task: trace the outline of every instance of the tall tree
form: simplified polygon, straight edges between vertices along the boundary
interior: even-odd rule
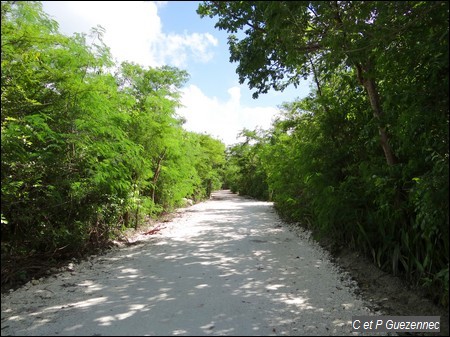
[[[182,129],[182,121],[176,114],[176,108],[180,103],[180,89],[187,79],[186,71],[171,67],[147,68],[127,62],[118,67],[112,62],[108,47],[102,42],[103,28],[95,27],[90,35],[76,34],[70,37],[60,33],[56,22],[43,12],[41,3],[32,1],[16,2],[3,1],[1,5],[2,30],[1,51],[2,60],[1,85],[1,148],[2,152],[1,175],[1,203],[2,253],[20,256],[32,254],[79,254],[89,247],[102,245],[128,224],[140,225],[145,216],[153,216],[180,204],[183,197],[205,198],[211,185],[217,186],[224,149],[222,143],[209,138],[192,136]],[[206,162],[203,167],[199,157]]]
[[[334,240],[342,239],[345,245],[352,246],[372,257],[378,267],[397,273],[405,273],[407,278],[425,285],[443,304],[448,303],[448,160],[449,156],[448,65],[448,2],[404,1],[400,2],[362,1],[294,1],[207,2],[199,7],[198,14],[218,17],[216,27],[229,31],[230,60],[238,63],[237,70],[241,84],[247,81],[256,97],[272,88],[282,90],[290,84],[299,85],[302,78],[312,75],[317,89],[304,100],[283,105],[284,111],[267,137],[250,146],[241,144],[234,148],[252,153],[259,145],[263,174],[256,183],[262,185],[265,176],[277,208],[285,216],[310,226],[321,233],[331,233]],[[231,173],[238,190],[244,188],[254,175],[243,178],[248,162],[240,158],[252,158],[239,150],[231,154]]]
[[[402,33],[413,26],[429,30],[428,21],[422,19],[431,15],[438,20],[432,24],[438,27],[442,26],[442,21],[448,13],[448,3],[443,2],[325,1],[257,1],[236,2],[228,1],[205,1],[199,7],[198,12],[201,16],[218,17],[216,27],[229,32],[230,61],[239,63],[237,70],[241,84],[247,80],[250,88],[255,88],[254,97],[271,89],[282,90],[291,84],[298,85],[301,79],[317,71],[326,74],[343,65],[353,68],[360,84],[364,87],[374,117],[377,121],[381,144],[387,164],[392,165],[399,161],[392,146],[383,106],[383,100],[378,84],[384,80],[379,70],[380,66],[377,62],[384,53],[395,53],[402,40]],[[320,68],[315,70],[312,59],[320,60]]]

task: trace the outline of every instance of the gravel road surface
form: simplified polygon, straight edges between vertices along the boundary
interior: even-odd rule
[[[281,222],[270,203],[243,198],[226,191],[214,192],[211,200],[180,210],[181,215],[169,222],[160,224],[162,229],[154,234],[135,237],[135,243],[79,263],[68,265],[65,271],[42,280],[36,280],[13,292],[1,297],[1,335],[79,336],[132,335],[187,335],[191,336],[214,335],[248,336],[263,335],[352,335],[351,318],[357,315],[371,315],[364,302],[354,294],[355,284],[330,261],[328,255],[316,244],[308,239],[308,233],[297,232]]]

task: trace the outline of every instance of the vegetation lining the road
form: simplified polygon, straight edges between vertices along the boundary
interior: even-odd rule
[[[79,34],[69,37],[58,33],[58,25],[45,14],[40,3],[5,1],[1,3],[2,34],[1,127],[2,167],[1,226],[2,285],[27,280],[36,267],[31,261],[37,257],[48,261],[75,256],[104,245],[124,229],[139,227],[147,217],[155,217],[183,204],[184,198],[202,200],[225,179],[225,184],[239,193],[274,201],[278,212],[287,219],[306,225],[321,235],[330,235],[339,243],[360,250],[382,269],[403,275],[413,284],[423,285],[441,305],[448,306],[449,263],[448,124],[448,2],[439,1],[367,2],[363,1],[321,2],[270,1],[252,2],[203,2],[198,11],[201,16],[218,17],[217,27],[229,31],[231,61],[238,62],[237,70],[241,83],[247,81],[255,97],[272,89],[281,90],[310,76],[315,87],[309,98],[282,104],[280,114],[269,131],[243,130],[244,141],[228,149],[226,159],[224,144],[209,136],[183,130],[183,121],[174,111],[180,103],[180,88],[186,83],[188,73],[173,67],[147,68],[128,62],[118,65],[113,62],[108,47],[102,42],[103,28],[94,28],[90,36]],[[27,268],[16,268],[22,261]]]
[[[15,284],[25,281],[42,269],[42,260],[52,266],[57,260],[77,256],[107,244],[115,235],[128,228],[137,228],[148,217],[152,218],[183,204],[184,197],[197,201],[207,198],[211,190],[219,188],[225,148],[223,143],[207,135],[184,131],[183,120],[174,113],[180,99],[179,90],[189,77],[186,72],[173,67],[147,68],[127,62],[118,65],[113,63],[108,47],[102,41],[103,29],[99,27],[93,29],[90,36],[79,34],[69,37],[59,34],[57,23],[47,16],[38,2],[1,2],[2,61],[1,84],[2,93],[1,135],[2,167],[1,226],[2,284]]]
[[[368,2],[364,1],[296,1],[226,2],[204,1],[198,10],[200,15],[218,19],[215,26],[228,32],[231,60],[238,63],[237,70],[241,83],[247,82],[255,97],[271,89],[282,90],[290,84],[299,85],[302,78],[311,78],[314,92],[305,99],[283,104],[281,113],[269,131],[247,130],[243,131],[244,141],[228,150],[227,183],[235,191],[255,197],[273,200],[280,214],[286,218],[306,225],[320,235],[328,235],[341,244],[359,250],[371,258],[379,268],[403,275],[412,283],[427,288],[438,303],[448,306],[449,264],[449,174],[448,27],[449,3],[441,1]]]

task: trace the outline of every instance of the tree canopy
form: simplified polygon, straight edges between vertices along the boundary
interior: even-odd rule
[[[359,250],[371,257],[376,265],[424,286],[443,304],[448,304],[448,230],[449,226],[448,173],[448,115],[448,1],[252,1],[204,1],[198,9],[199,16],[216,18],[216,28],[227,31],[231,62],[236,62],[240,83],[247,83],[257,97],[271,89],[282,90],[289,85],[299,86],[306,77],[312,78],[313,92],[308,98],[282,104],[280,115],[267,132],[247,132],[247,140],[230,149],[226,180],[235,191],[263,198],[272,198],[280,214],[315,230],[318,235],[331,235],[336,241]]]
[[[169,66],[151,68],[128,62],[119,65],[113,62],[108,48],[102,41],[103,27],[94,27],[90,35],[76,34],[70,37],[59,33],[58,24],[44,13],[40,2],[2,2],[1,93],[2,112],[1,116],[2,186],[1,210],[2,224],[2,284],[27,278],[27,263],[34,255],[48,260],[76,256],[107,243],[128,227],[138,227],[147,219],[183,205],[185,198],[200,200],[207,198],[213,189],[221,188],[221,173],[225,158],[225,144],[208,135],[189,132],[183,129],[183,121],[175,112],[180,103],[180,90],[189,77],[185,71]],[[16,266],[22,263],[23,267],[19,273]]]

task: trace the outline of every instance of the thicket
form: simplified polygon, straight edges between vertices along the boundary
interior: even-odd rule
[[[26,280],[33,271],[33,258],[48,260],[77,256],[96,247],[100,247],[126,228],[137,228],[148,217],[154,217],[181,205],[184,197],[198,201],[208,197],[212,190],[220,188],[225,147],[223,143],[207,135],[188,132],[183,129],[183,119],[176,115],[176,109],[180,104],[180,90],[189,77],[185,71],[172,67],[147,68],[128,62],[118,65],[113,62],[108,48],[102,41],[103,28],[97,27],[92,29],[91,35],[78,34],[68,37],[58,32],[58,24],[44,13],[39,2],[1,2],[1,224],[2,284]]]
[[[442,305],[448,306],[449,264],[449,198],[448,21],[448,2],[434,1],[373,2],[357,1],[321,1],[211,2],[203,2],[198,13],[218,18],[216,28],[228,30],[231,60],[238,62],[237,71],[241,80],[255,90],[255,97],[271,88],[281,90],[291,84],[298,85],[303,77],[310,76],[313,86],[311,95],[303,99],[283,104],[279,115],[269,131],[244,131],[245,140],[228,149],[226,181],[234,191],[265,199],[270,198],[282,216],[312,229],[317,235],[331,237],[341,244],[363,252],[381,269],[403,276],[412,284],[423,286]]]

